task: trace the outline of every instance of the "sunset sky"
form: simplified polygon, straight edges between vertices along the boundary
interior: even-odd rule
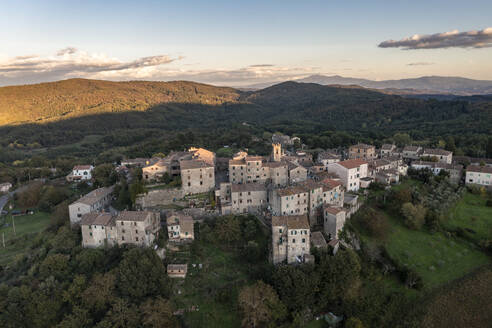
[[[0,85],[22,84],[78,77],[117,80],[191,80],[215,84],[237,86],[299,78],[314,74],[336,75],[374,79],[396,79],[429,75],[456,76],[492,80],[492,1],[357,1],[353,0],[297,1],[26,1],[0,1]]]

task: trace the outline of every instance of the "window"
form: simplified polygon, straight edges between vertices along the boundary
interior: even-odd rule
[[[138,230],[135,230],[135,233],[138,234]]]
[[[305,243],[306,242],[305,238],[302,238],[302,243]]]
[[[295,239],[292,239],[292,243],[295,243]]]

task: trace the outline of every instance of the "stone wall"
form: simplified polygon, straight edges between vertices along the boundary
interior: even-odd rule
[[[178,200],[184,197],[183,192],[181,188],[171,188],[169,189],[164,189],[152,190],[145,194],[139,195],[136,200],[136,206],[143,209],[146,208],[153,207],[161,205],[167,205],[174,204]]]

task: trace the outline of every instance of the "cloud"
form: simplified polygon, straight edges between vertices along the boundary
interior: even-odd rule
[[[62,49],[58,51],[56,55],[58,56],[62,56],[68,54],[73,54],[77,52],[79,50],[76,48],[72,47],[69,47]]]
[[[436,63],[430,62],[411,62],[413,63],[408,63],[407,66],[424,66],[433,65]]]
[[[398,41],[392,40],[388,40],[380,43],[377,47],[386,48],[401,48],[405,50],[422,49],[427,49],[450,48],[454,47],[461,48],[481,48],[492,47],[492,27],[489,27],[482,30],[478,30],[463,32],[456,30],[448,32],[425,35],[419,35],[417,34],[407,38]]]
[[[31,83],[59,80],[74,77],[79,77],[92,78],[102,73],[106,73],[110,75],[118,75],[114,73],[120,72],[124,76],[132,76],[137,77],[142,76],[142,72],[148,72],[163,65],[168,64],[182,59],[185,57],[173,57],[166,55],[149,56],[140,58],[130,61],[123,61],[100,54],[90,54],[72,47],[68,47],[59,51],[53,56],[43,56],[37,55],[19,56],[0,62],[0,84],[4,85],[8,84]]]
[[[253,68],[268,67],[272,67],[275,65],[269,64],[255,64],[257,65],[253,65],[247,66]]]
[[[197,65],[185,65],[188,63],[181,61],[186,57],[180,56],[176,57],[167,55],[147,56],[128,61],[123,61],[100,54],[93,54],[71,47],[57,51],[54,55],[48,56],[35,55],[12,57],[0,62],[0,85],[8,85],[46,82],[72,78],[106,79],[115,81],[136,80],[170,81],[175,80],[187,80],[218,85],[242,86],[259,83],[281,82],[287,80],[292,80],[305,77],[318,72],[319,67],[284,67],[271,64],[257,64],[231,69],[194,69]],[[178,61],[180,65],[169,65]]]

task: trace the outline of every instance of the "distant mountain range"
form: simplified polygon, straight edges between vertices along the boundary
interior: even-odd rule
[[[452,77],[430,76],[408,79],[390,80],[376,81],[364,79],[337,76],[312,75],[305,78],[295,80],[295,82],[308,83],[314,83],[322,85],[355,85],[367,88],[384,90],[385,93],[406,95],[419,94],[437,94],[460,95],[464,96],[471,95],[479,95],[492,94],[492,81],[488,80],[476,80],[459,77]],[[264,83],[247,86],[242,89],[261,89],[275,84],[279,82],[273,82],[271,83]]]

